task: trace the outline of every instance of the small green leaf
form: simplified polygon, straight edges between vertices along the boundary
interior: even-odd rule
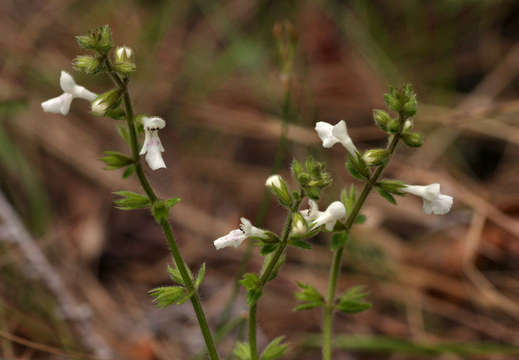
[[[344,246],[348,239],[348,235],[347,233],[343,231],[343,232],[336,233],[332,236],[331,245],[331,249],[332,251],[336,251]]]
[[[354,221],[355,224],[363,224],[366,220],[366,216],[362,214],[358,214]]]
[[[178,269],[179,268],[173,268],[168,265],[168,272],[171,279],[176,283],[180,285],[185,285],[184,282],[184,281]]]
[[[130,146],[131,140],[129,132],[129,131],[126,125],[121,125],[118,127],[118,131],[120,135],[128,146],[129,144]]]
[[[113,151],[106,151],[104,152],[106,156],[102,157],[101,159],[107,166],[106,170],[114,170],[119,169],[125,167],[134,163],[133,159],[121,153]]]
[[[233,354],[236,358],[238,360],[249,360],[251,359],[250,348],[249,344],[245,342],[237,342],[233,350]]]
[[[277,249],[278,245],[277,243],[268,243],[264,245],[263,245],[260,251],[261,256],[265,256],[273,252]]]
[[[313,286],[299,282],[296,283],[301,290],[295,293],[296,299],[304,303],[298,305],[293,311],[301,311],[323,306],[325,303],[325,299]]]
[[[292,239],[288,242],[292,245],[306,250],[310,250],[312,248],[310,244],[300,239]]]
[[[115,194],[121,197],[121,198],[114,201],[117,208],[121,210],[126,210],[143,209],[151,206],[151,203],[148,197],[133,192],[127,191],[120,191],[113,193]]]
[[[131,164],[133,165],[128,166],[124,171],[121,177],[125,179],[129,177],[134,173],[135,169],[135,165]]]
[[[203,280],[203,279],[205,275],[206,267],[205,263],[203,263],[199,271],[196,279],[194,285],[196,289],[198,289]]]
[[[157,223],[167,222],[169,218],[169,208],[164,201],[158,200],[152,204],[152,209],[151,209],[153,217],[154,217]]]
[[[166,200],[165,201],[165,205],[170,209],[176,205],[182,199],[178,198],[171,198]]]
[[[279,344],[283,341],[284,337],[285,336],[280,336],[271,341],[267,346],[262,353],[260,357],[260,360],[274,360],[278,359],[283,356],[286,350],[287,346],[286,344]]]
[[[168,286],[166,287],[161,287],[153,289],[149,292],[154,299],[154,303],[161,308],[164,308],[174,303],[178,302],[184,298],[187,290],[183,287],[175,286]]]
[[[396,201],[392,195],[388,192],[382,188],[378,186],[376,186],[376,189],[378,193],[388,201],[393,204],[396,205]]]
[[[364,300],[368,293],[364,291],[364,286],[355,286],[350,289],[338,299],[337,309],[343,312],[348,314],[361,312],[369,309],[372,305]]]
[[[245,274],[244,274],[242,279],[238,282],[243,286],[248,290],[251,290],[256,288],[259,284],[259,280],[258,276],[254,273],[247,273]]]

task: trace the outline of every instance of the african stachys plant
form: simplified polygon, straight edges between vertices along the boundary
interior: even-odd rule
[[[394,196],[402,196],[409,193],[423,198],[425,213],[444,214],[450,210],[453,198],[440,193],[439,183],[426,186],[410,185],[398,180],[381,179],[381,175],[400,141],[414,148],[422,144],[421,135],[412,132],[412,118],[417,108],[416,96],[408,84],[400,89],[392,89],[385,97],[387,107],[395,113],[395,117],[382,110],[374,110],[375,123],[389,135],[386,149],[370,149],[361,154],[349,136],[345,122],[341,121],[334,125],[318,121],[315,128],[326,149],[338,143],[344,146],[348,155],[346,167],[352,176],[366,183],[359,194],[353,185],[341,193],[339,199],[330,203],[323,211],[318,204],[322,191],[333,181],[325,169],[325,164],[310,157],[302,163],[296,160],[292,161],[291,172],[297,185],[293,190],[281,175],[271,175],[266,181],[266,185],[287,211],[285,225],[280,233],[256,227],[247,218],[241,218],[240,227],[213,241],[216,249],[239,246],[244,240],[254,241],[264,258],[264,265],[258,273],[246,273],[240,282],[246,288],[249,311],[248,328],[248,342],[238,342],[234,348],[234,357],[240,360],[273,360],[282,357],[286,349],[282,336],[275,338],[259,353],[256,336],[258,306],[267,283],[275,278],[285,259],[287,249],[292,246],[310,250],[309,239],[322,232],[332,233],[330,246],[333,253],[327,296],[323,296],[309,284],[297,283],[301,290],[295,296],[301,302],[294,310],[304,310],[319,307],[323,308],[323,359],[331,359],[332,317],[335,309],[350,314],[368,309],[371,305],[365,301],[366,292],[360,287],[355,287],[336,297],[336,287],[345,243],[354,224],[363,222],[365,217],[359,213],[373,187],[390,202],[396,203]],[[136,70],[133,51],[125,46],[114,48],[110,27],[102,26],[77,39],[81,48],[93,51],[92,55],[80,55],[73,62],[75,69],[88,74],[105,74],[113,80],[114,88],[98,95],[75,83],[71,75],[63,70],[59,81],[64,94],[41,103],[45,112],[67,115],[74,97],[90,101],[92,114],[126,121],[119,128],[119,132],[129,147],[130,155],[108,150],[102,159],[110,170],[121,169],[123,178],[136,176],[143,190],[143,195],[125,190],[114,193],[119,197],[114,203],[120,210],[149,209],[157,223],[161,226],[172,254],[175,266],[168,269],[170,278],[177,285],[160,287],[150,292],[158,306],[164,307],[190,300],[206,344],[208,357],[213,360],[220,358],[197,292],[205,273],[205,263],[195,277],[184,261],[174,238],[169,219],[169,211],[178,202],[179,198],[159,199],[142,169],[141,155],[153,171],[167,167],[161,155],[165,151],[158,132],[166,126],[166,121],[158,116],[135,115],[129,91],[130,75]],[[300,209],[306,200],[309,206],[305,209]]]

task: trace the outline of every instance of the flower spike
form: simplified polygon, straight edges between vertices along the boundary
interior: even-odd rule
[[[164,128],[166,124],[162,118],[158,117],[143,117],[142,121],[145,133],[145,139],[139,155],[146,155],[145,158],[146,161],[152,170],[156,170],[160,168],[166,168],[163,158],[161,153],[165,151],[158,135],[158,130]]]
[[[401,190],[403,191],[423,198],[423,208],[425,213],[428,214],[443,215],[449,212],[452,206],[453,202],[453,197],[446,195],[440,193],[440,184],[434,183],[426,186],[411,185],[407,185]]]
[[[81,98],[89,101],[93,101],[97,95],[84,87],[76,84],[72,76],[65,71],[61,71],[60,81],[60,85],[64,93],[57,97],[53,98],[41,103],[42,108],[44,112],[54,113],[58,114],[67,115],[70,109],[71,102],[75,98]]]

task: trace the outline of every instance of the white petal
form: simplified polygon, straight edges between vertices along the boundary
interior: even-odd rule
[[[270,187],[281,188],[282,184],[282,179],[280,175],[275,174],[268,177],[265,183],[266,186]]]
[[[76,83],[73,78],[70,74],[64,71],[61,71],[60,81],[60,85],[63,91],[67,93],[72,94],[74,93],[74,89],[76,85]]]
[[[73,92],[74,97],[80,98],[92,102],[97,96],[98,95],[94,93],[82,86],[76,85]]]
[[[325,148],[329,148],[331,147],[339,141],[337,138],[332,135],[333,126],[331,124],[324,122],[317,122],[315,126],[315,129],[318,135],[322,141],[322,146]]]
[[[236,248],[237,247],[244,241],[246,237],[245,236],[241,230],[235,229],[237,230],[233,230],[226,235],[221,237],[217,239],[213,242],[216,249],[218,250],[227,247],[232,246]]]
[[[344,120],[340,120],[332,129],[332,135],[340,141],[342,145],[346,148],[349,153],[353,155],[358,151],[348,133],[346,123]]]
[[[448,195],[440,194],[436,200],[430,201],[424,201],[423,208],[424,206],[424,212],[427,214],[443,215],[449,212],[452,206],[453,202],[453,197]]]
[[[142,119],[142,123],[145,130],[157,129],[161,129],[165,127],[166,123],[165,122],[162,118],[158,117],[143,117]]]
[[[73,97],[71,94],[65,93],[64,94],[46,101],[41,104],[42,108],[45,112],[67,115],[68,114]]]
[[[165,162],[164,161],[162,157],[162,153],[158,147],[154,146],[148,146],[146,154],[145,159],[147,163],[152,170],[156,170],[160,168],[166,168]]]

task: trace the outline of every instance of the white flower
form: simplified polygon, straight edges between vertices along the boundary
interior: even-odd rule
[[[127,59],[131,58],[133,52],[131,48],[124,46],[122,46],[117,48],[115,54],[116,54],[116,58],[118,62],[122,62],[125,58]]]
[[[309,207],[308,209],[302,210],[300,212],[304,219],[309,223],[313,222],[316,219],[321,215],[324,213],[320,211],[319,211],[317,202],[315,200],[309,199],[308,201]]]
[[[407,185],[401,190],[403,191],[423,198],[423,208],[425,213],[428,214],[442,215],[448,213],[452,207],[453,201],[453,197],[446,195],[440,193],[440,184],[435,183],[425,186],[411,185]]]
[[[214,241],[214,245],[217,250],[230,246],[237,247],[246,239],[252,237],[267,239],[268,235],[265,231],[254,226],[252,224],[247,218],[241,217],[241,223],[239,229],[235,229],[231,231],[226,235],[219,238]]]
[[[213,242],[216,249],[219,250],[226,247],[232,246],[236,248],[237,247],[243,242],[246,238],[245,234],[239,229],[231,230],[228,234],[217,239]]]
[[[332,231],[337,221],[341,219],[346,217],[346,211],[345,207],[343,203],[339,201],[336,201],[331,203],[325,211],[320,213],[318,217],[313,221],[312,229],[325,225],[326,230]]]
[[[280,189],[281,189],[283,179],[280,177],[282,176],[275,174],[277,175],[272,175],[268,177],[265,183],[266,186],[269,187],[274,187]]]
[[[329,148],[339,142],[344,146],[351,155],[355,155],[358,151],[352,140],[348,134],[346,123],[343,119],[336,124],[337,125],[332,125],[328,123],[324,122],[316,122],[315,129],[319,137],[321,138],[323,147],[325,148]]]
[[[93,101],[97,95],[83,87],[84,86],[77,85],[71,75],[64,71],[61,71],[60,81],[60,85],[64,93],[57,97],[53,98],[41,103],[43,111],[58,114],[67,115],[69,111],[71,103],[74,98],[81,98],[89,101]]]
[[[166,168],[163,158],[161,153],[165,151],[158,135],[158,130],[164,128],[166,124],[162,118],[158,117],[143,117],[142,121],[145,132],[145,139],[142,148],[141,147],[140,155],[146,154],[145,159],[148,164],[152,170],[156,170],[160,168]]]

